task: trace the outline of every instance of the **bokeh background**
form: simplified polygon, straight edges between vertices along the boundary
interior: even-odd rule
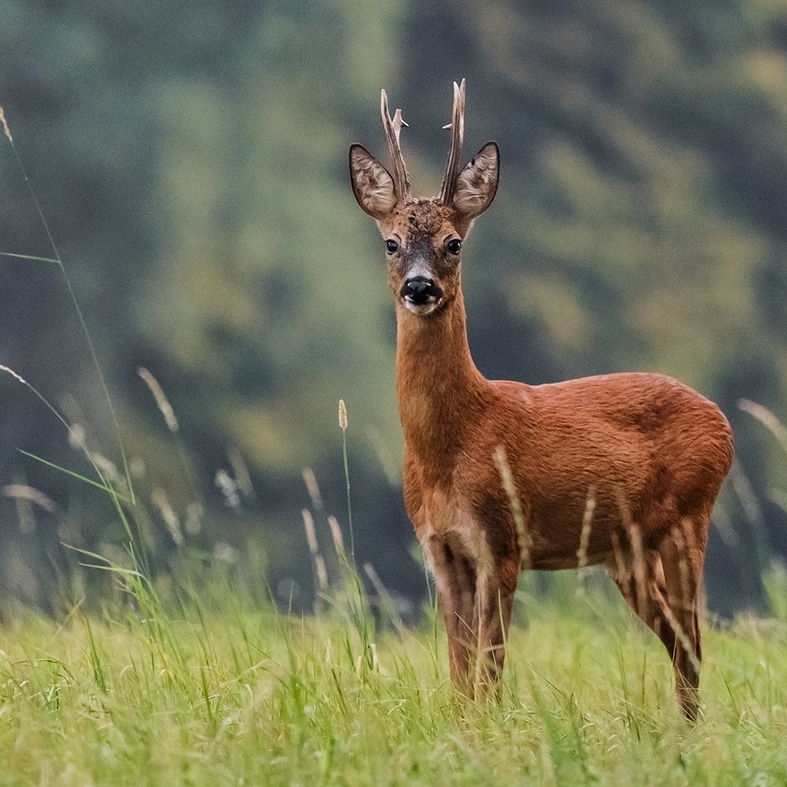
[[[422,0],[298,0],[132,3],[115,0],[0,0],[0,100],[14,141],[0,140],[0,363],[23,377],[82,435],[90,451],[124,485],[117,432],[67,284],[73,287],[110,393],[138,502],[132,518],[162,577],[186,547],[232,566],[240,581],[266,585],[282,603],[308,610],[314,589],[301,509],[316,510],[321,540],[326,512],[349,524],[342,442],[346,437],[356,554],[403,603],[424,597],[426,583],[400,496],[400,439],[394,391],[394,317],[377,229],[354,203],[347,176],[347,148],[357,140],[384,157],[378,94],[384,86],[409,123],[403,142],[416,194],[437,192],[447,149],[452,80],[467,78],[466,157],[491,138],[502,146],[502,182],[497,198],[466,244],[464,276],[471,348],[485,375],[537,383],[617,370],[658,370],[678,377],[720,403],[735,428],[738,460],[716,510],[706,569],[709,608],[725,616],[762,603],[762,571],[787,555],[787,478],[780,423],[787,414],[787,9],[779,0]],[[48,609],[65,596],[102,592],[98,572],[84,571],[76,546],[122,562],[128,532],[107,494],[40,459],[92,479],[96,475],[65,427],[29,388],[5,372],[0,381],[0,594]],[[138,368],[150,370],[174,409],[179,429],[169,428]],[[56,257],[30,191],[36,195],[63,264],[9,256]],[[740,407],[742,398],[766,408],[771,426]],[[307,467],[320,486],[323,509],[303,481]],[[347,404],[349,426],[344,435],[336,421],[339,398]]]

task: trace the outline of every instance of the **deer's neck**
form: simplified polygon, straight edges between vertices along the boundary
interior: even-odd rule
[[[422,461],[434,467],[450,461],[461,443],[467,425],[478,416],[488,383],[475,366],[468,345],[464,304],[461,291],[437,313],[426,316],[414,315],[401,305],[397,304],[397,388],[400,416],[407,449]]]

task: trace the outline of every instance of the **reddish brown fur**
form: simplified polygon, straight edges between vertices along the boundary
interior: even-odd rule
[[[505,655],[505,639],[520,568],[558,569],[603,563],[631,607],[659,636],[673,659],[679,703],[687,718],[696,718],[701,650],[696,606],[712,505],[732,461],[732,435],[725,417],[713,403],[674,379],[654,374],[613,374],[539,386],[484,379],[474,364],[468,347],[459,258],[448,251],[448,241],[465,237],[475,216],[488,207],[496,189],[497,161],[488,144],[463,172],[480,183],[486,197],[477,212],[463,210],[461,182],[451,206],[432,199],[401,203],[389,194],[387,202],[367,198],[368,189],[385,196],[387,172],[359,145],[350,150],[353,186],[360,205],[377,219],[383,237],[399,245],[388,261],[389,282],[397,303],[397,382],[400,416],[405,438],[404,491],[406,508],[434,575],[448,635],[451,679],[466,695],[496,690]],[[428,313],[413,313],[401,289],[416,268],[439,287],[443,295]],[[586,551],[579,555],[582,527],[590,498],[593,505]],[[507,472],[513,482],[515,499],[503,480]],[[378,210],[380,204],[393,204],[393,209]]]

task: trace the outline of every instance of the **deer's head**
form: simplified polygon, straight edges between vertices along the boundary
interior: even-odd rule
[[[460,283],[460,255],[462,243],[475,219],[489,207],[496,193],[499,173],[499,152],[496,143],[490,142],[483,146],[470,163],[459,171],[464,123],[465,80],[460,86],[454,83],[454,101],[451,128],[451,147],[440,195],[431,199],[413,199],[399,140],[403,120],[399,108],[391,118],[385,91],[381,94],[381,114],[393,165],[391,173],[361,145],[352,145],[350,149],[350,171],[353,190],[360,207],[376,220],[385,243],[389,282],[398,303],[414,314],[427,315],[440,309],[454,298]]]

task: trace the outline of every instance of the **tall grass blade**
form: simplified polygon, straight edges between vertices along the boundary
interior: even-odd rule
[[[68,294],[73,306],[88,347],[92,362],[111,416],[117,445],[122,461],[127,484],[132,501],[134,504],[134,491],[126,453],[121,436],[120,424],[96,350],[82,310],[60,253],[29,177],[23,161],[16,147],[4,114],[0,107],[0,122],[24,181],[28,192],[44,230],[54,258],[40,258],[41,260],[55,263],[60,269]],[[20,256],[9,253],[5,256]],[[30,256],[26,259],[36,259]]]
[[[348,525],[350,536],[350,557],[351,561],[355,566],[355,553],[354,534],[352,518],[351,493],[347,445],[347,434],[348,422],[346,406],[343,399],[339,399],[339,425],[342,431],[343,445],[343,461],[345,478],[348,516]]]

